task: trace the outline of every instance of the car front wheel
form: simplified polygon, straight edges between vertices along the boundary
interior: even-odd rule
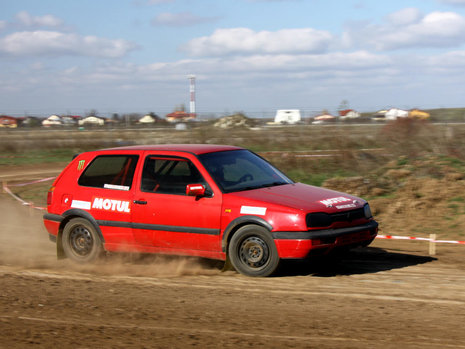
[[[233,235],[229,244],[228,249],[229,259],[236,270],[242,274],[249,276],[259,276],[264,277],[273,274],[278,268],[280,260],[275,244],[268,230],[263,227],[255,225],[249,225],[241,228]]]

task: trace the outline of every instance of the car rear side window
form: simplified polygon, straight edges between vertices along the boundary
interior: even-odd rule
[[[138,159],[138,155],[103,155],[95,158],[86,169],[79,179],[77,184],[83,186],[122,190],[129,190],[132,184],[134,173]]]
[[[142,174],[141,189],[144,192],[152,192],[168,194],[186,195],[186,186],[189,184],[206,184],[206,183],[198,170],[192,162],[184,158],[155,156],[148,156],[145,161]]]

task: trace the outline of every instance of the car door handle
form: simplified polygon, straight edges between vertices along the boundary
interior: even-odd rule
[[[147,203],[147,201],[143,200],[134,200],[133,203],[135,204],[146,205]]]

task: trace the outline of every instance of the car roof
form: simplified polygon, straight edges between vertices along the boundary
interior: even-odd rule
[[[108,151],[131,150],[154,151],[168,151],[185,152],[192,153],[198,155],[207,153],[225,151],[245,149],[243,148],[234,146],[226,145],[200,144],[164,144],[160,145],[140,145],[120,147],[105,149],[102,150]]]

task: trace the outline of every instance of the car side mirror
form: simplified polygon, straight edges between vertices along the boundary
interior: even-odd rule
[[[186,194],[187,196],[191,196],[200,197],[205,196],[206,192],[206,189],[204,185],[200,184],[188,184],[186,187]]]

